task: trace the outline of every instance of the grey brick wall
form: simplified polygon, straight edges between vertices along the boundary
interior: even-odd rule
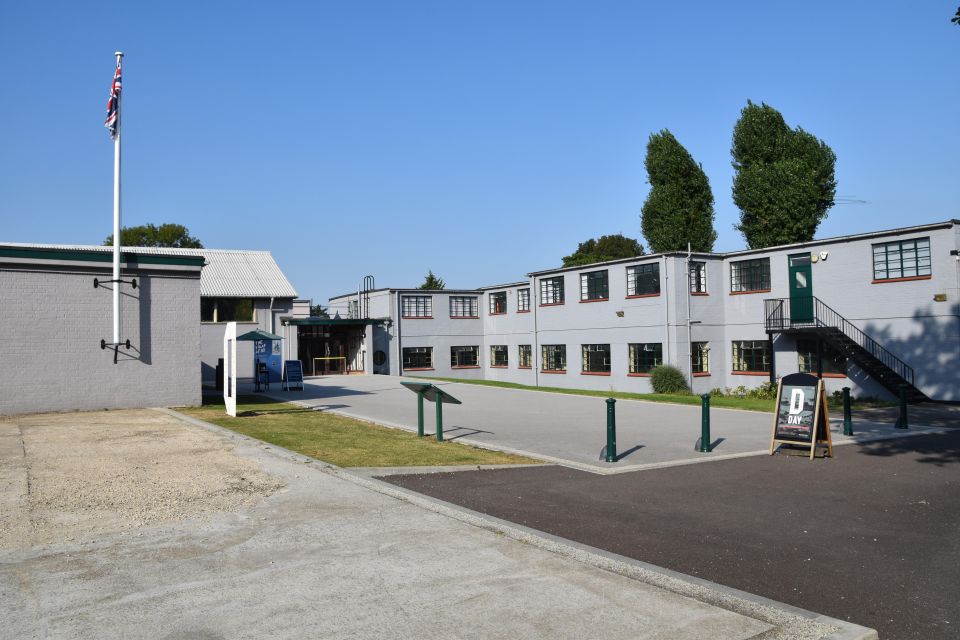
[[[109,265],[106,269],[47,267],[0,267],[0,411],[0,415],[50,411],[189,405],[200,404],[200,325],[194,310],[199,308],[200,271],[167,271],[156,269],[125,272],[124,277],[137,277],[139,288],[123,287],[121,300],[123,312],[122,339],[131,339],[132,350],[121,349],[118,364],[113,363],[113,351],[100,349],[100,339],[112,339],[112,293],[106,288],[93,289],[93,278],[110,279]]]

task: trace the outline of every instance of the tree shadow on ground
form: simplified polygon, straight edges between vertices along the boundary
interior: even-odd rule
[[[865,443],[860,445],[859,453],[870,456],[883,457],[891,457],[901,455],[916,455],[919,463],[931,464],[942,466],[952,463],[960,463],[960,432],[924,436],[908,437]]]

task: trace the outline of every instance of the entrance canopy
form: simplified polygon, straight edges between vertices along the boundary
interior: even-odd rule
[[[335,318],[309,317],[307,318],[292,318],[283,320],[287,324],[298,326],[351,326],[382,325],[385,323],[385,319],[349,319]]]

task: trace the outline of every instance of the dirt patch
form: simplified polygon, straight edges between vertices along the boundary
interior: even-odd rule
[[[40,414],[0,419],[0,548],[22,548],[62,541],[86,539],[102,534],[251,506],[283,486],[282,480],[264,473],[254,462],[233,454],[229,441],[156,411],[146,410],[123,410],[80,413]]]

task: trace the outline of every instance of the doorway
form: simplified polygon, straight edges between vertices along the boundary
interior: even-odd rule
[[[809,253],[788,256],[789,268],[790,318],[791,324],[812,324],[814,320],[814,311],[812,285],[812,272],[811,257]]]

